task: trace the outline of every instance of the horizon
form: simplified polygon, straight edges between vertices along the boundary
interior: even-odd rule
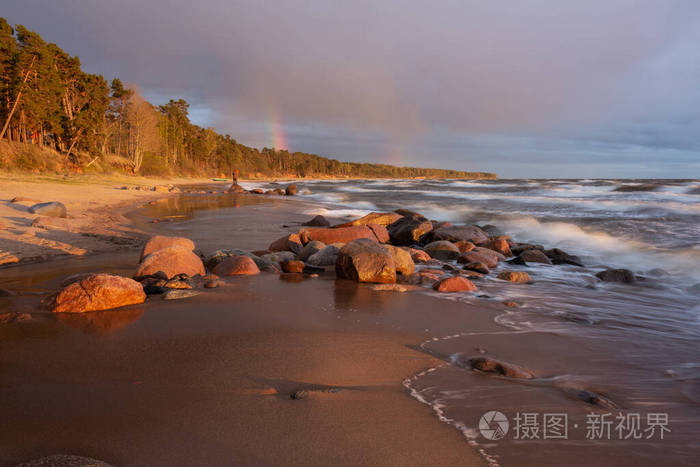
[[[3,14],[12,25],[22,24],[80,59],[86,71],[137,85],[149,100],[158,104],[182,97],[191,104],[191,121],[203,127],[211,126],[247,145],[318,154],[338,160],[497,173],[499,178],[690,179],[700,178],[700,72],[699,64],[700,4],[691,1],[596,3],[592,6],[542,0],[515,5],[486,5],[478,2],[446,3],[431,7],[415,2],[401,3],[400,16],[390,2],[355,4],[353,8],[314,2],[269,2],[264,5],[207,0],[203,8],[180,2],[155,1],[143,6],[130,0],[118,4],[65,0],[58,5],[29,0],[6,6]]]

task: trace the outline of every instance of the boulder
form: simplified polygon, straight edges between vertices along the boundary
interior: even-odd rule
[[[281,263],[285,261],[291,261],[296,259],[296,255],[292,252],[288,251],[278,251],[280,252],[270,253],[262,256],[261,259],[268,261],[272,263]],[[251,257],[251,259],[255,259]]]
[[[230,193],[244,193],[247,191],[242,186],[235,182],[228,188],[227,192]]]
[[[192,251],[195,249],[195,245],[193,241],[187,238],[157,235],[150,238],[144,246],[141,252],[140,261],[142,261],[145,257],[154,252],[163,249],[173,247],[179,247],[186,250]]]
[[[390,237],[388,232],[385,226],[376,224],[367,224],[367,227],[372,231],[376,238],[379,243],[390,243]]]
[[[424,246],[425,251],[433,258],[445,261],[450,261],[455,260],[461,255],[458,247],[451,242],[443,240],[441,241],[435,241]]]
[[[431,257],[428,253],[422,250],[417,249],[408,247],[402,247],[407,248],[410,255],[414,262],[415,263],[421,263],[429,261]]]
[[[535,377],[533,373],[529,370],[521,367],[517,365],[501,361],[487,357],[474,357],[465,362],[458,360],[457,364],[461,366],[466,366],[472,369],[485,373],[490,373],[511,378],[524,379],[531,379]]]
[[[454,276],[446,278],[440,280],[433,285],[433,289],[439,292],[447,293],[460,292],[470,292],[478,290],[476,286],[469,280],[460,276]]]
[[[472,251],[475,247],[475,246],[472,242],[463,240],[461,241],[454,242],[455,245],[461,253],[466,253],[464,252]]]
[[[487,248],[479,246],[476,246],[471,250],[472,252],[488,256],[494,258],[498,261],[505,261],[506,257],[502,254],[497,251]]]
[[[498,274],[498,279],[516,283],[526,283],[531,281],[531,278],[527,272],[521,271],[503,271]]]
[[[309,257],[323,249],[326,245],[322,242],[314,240],[305,245],[299,253],[298,258],[302,261],[306,261]]]
[[[58,313],[66,312],[75,313],[104,310],[130,305],[144,303],[146,295],[141,284],[132,279],[109,274],[92,274],[81,279],[71,283],[45,300],[44,304],[51,312]]]
[[[248,275],[255,275],[260,273],[260,270],[254,261],[249,256],[241,255],[235,255],[229,257],[217,265],[213,270],[214,274],[221,276]]]
[[[269,245],[268,250],[272,252],[283,251],[290,251],[297,254],[302,250],[303,246],[299,235],[293,233],[282,237],[276,240]]]
[[[302,226],[321,227],[329,227],[330,223],[324,216],[320,215],[317,215],[310,220],[304,223],[302,223]]]
[[[424,238],[424,242],[430,242],[442,240],[447,240],[452,242],[467,241],[477,245],[485,243],[490,239],[487,236],[482,230],[475,226],[462,226],[458,227],[445,227],[433,231]]]
[[[419,242],[422,237],[432,230],[433,227],[431,222],[419,218],[407,217],[403,217],[398,220],[387,227],[390,238],[393,244],[399,246],[409,246]]]
[[[205,261],[208,269],[213,270],[217,264],[219,264],[231,256],[237,256],[241,255],[250,257],[256,264],[261,271],[271,272],[275,273],[279,272],[279,266],[277,262],[269,259],[258,256],[250,252],[240,249],[224,249],[216,251],[207,257]]]
[[[327,266],[335,265],[337,261],[338,255],[341,248],[337,244],[332,244],[326,246],[319,251],[315,253],[308,257],[307,262],[309,265],[322,267]]]
[[[513,255],[517,256],[524,251],[529,250],[544,250],[544,246],[540,245],[524,243],[511,243],[510,248]]]
[[[304,228],[299,231],[299,236],[304,245],[313,240],[317,240],[326,244],[341,243],[346,243],[361,238],[366,238],[374,241],[378,241],[377,237],[372,229],[368,226],[352,226],[354,227],[332,228]]]
[[[483,247],[500,253],[506,257],[510,257],[513,256],[508,241],[509,236],[498,236],[490,240],[482,245]]]
[[[298,192],[298,188],[296,184],[290,184],[286,187],[285,191],[285,195],[289,196],[293,196],[297,194]]]
[[[65,205],[59,202],[47,202],[45,203],[39,203],[34,205],[29,208],[29,212],[43,216],[55,217],[59,217],[63,218],[67,217],[67,211]]]
[[[394,283],[396,279],[395,263],[391,254],[385,247],[369,239],[358,239],[350,242],[340,249],[336,263],[336,273],[338,277],[349,279],[359,282],[388,283]]]
[[[574,255],[570,255],[562,250],[557,248],[554,248],[549,250],[545,250],[544,254],[551,260],[552,264],[558,265],[563,264],[569,264],[577,266],[583,267],[583,263],[579,257]]]
[[[467,263],[463,268],[464,270],[473,271],[483,274],[489,274],[490,270],[487,265],[481,262],[470,262],[472,263]]]
[[[414,211],[409,210],[405,209],[396,209],[394,212],[404,217],[415,219],[422,221],[427,221],[428,219],[424,216],[421,214]]]
[[[48,230],[58,229],[63,230],[70,230],[71,226],[69,220],[65,218],[45,216],[42,215],[37,217],[32,221],[31,226],[36,228],[40,228]]]
[[[494,256],[473,251],[469,251],[462,254],[457,260],[458,263],[463,264],[475,263],[477,262],[485,264],[487,267],[492,268],[496,267],[498,264],[498,258]]]
[[[526,262],[533,262],[547,264],[552,264],[549,258],[545,255],[543,251],[536,249],[531,249],[523,251],[519,254],[519,257]]]
[[[161,271],[169,278],[181,274],[187,274],[188,276],[203,275],[206,273],[201,259],[191,250],[180,247],[170,247],[157,250],[143,258],[135,273],[135,277],[139,277],[149,275]]]
[[[334,226],[334,228],[343,227],[357,226],[361,225],[374,224],[378,225],[387,226],[399,220],[402,216],[396,213],[385,213],[373,212],[358,219],[342,224]]]
[[[595,274],[596,277],[602,281],[607,282],[617,282],[630,284],[636,282],[635,274],[626,269],[606,269],[608,270],[601,271]]]
[[[391,245],[384,245],[384,248],[389,251],[394,261],[395,269],[397,274],[408,275],[415,273],[415,264],[410,254],[402,248]]]
[[[286,273],[302,273],[304,269],[305,265],[303,261],[291,260],[283,261],[281,264],[282,271]]]

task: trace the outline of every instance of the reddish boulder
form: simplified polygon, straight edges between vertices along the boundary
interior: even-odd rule
[[[421,263],[425,262],[430,261],[431,258],[429,254],[425,251],[412,248],[405,247],[403,248],[408,248],[408,251],[411,256],[412,260],[413,258],[414,263]]]
[[[462,268],[465,270],[477,272],[483,274],[489,274],[490,272],[489,268],[484,263],[478,262],[474,262],[472,263],[468,263]]]
[[[407,217],[403,217],[398,220],[387,227],[392,243],[399,246],[409,246],[419,242],[421,238],[433,229],[432,223],[426,220],[419,218]]]
[[[526,283],[531,281],[531,278],[527,272],[521,271],[504,271],[499,273],[497,277],[502,280],[517,283]]]
[[[185,274],[189,276],[202,275],[206,273],[202,260],[193,251],[179,247],[170,247],[155,251],[143,258],[135,274],[135,277],[147,276],[162,271],[169,278],[181,274]]]
[[[76,313],[104,310],[135,304],[144,303],[146,295],[141,284],[129,278],[108,274],[93,274],[71,283],[45,300],[44,305],[53,313],[69,312]]]
[[[288,251],[292,252],[296,254],[300,253],[303,247],[302,242],[298,234],[292,233],[276,240],[269,245],[268,250],[272,252],[284,251]]]
[[[451,242],[447,241],[437,241],[425,245],[425,251],[433,258],[445,261],[449,261],[457,259],[460,255],[458,247]]]
[[[610,282],[617,282],[630,284],[636,282],[636,278],[633,272],[629,270],[625,269],[606,269],[608,270],[601,271],[595,274],[601,281]]]
[[[459,249],[460,253],[464,253],[473,250],[476,246],[472,243],[473,242],[461,240],[463,241],[458,241],[454,243],[457,248]]]
[[[393,283],[396,281],[396,273],[394,260],[387,249],[372,240],[366,239],[357,239],[347,244],[339,251],[336,263],[336,273],[338,277],[354,280],[358,282]]]
[[[438,281],[433,285],[433,289],[439,292],[448,293],[469,291],[468,292],[479,290],[470,280],[460,276],[453,276]]]
[[[303,261],[290,260],[292,261],[285,261],[281,262],[281,267],[283,272],[288,273],[299,273],[303,272],[305,265]]]
[[[463,264],[475,263],[477,262],[485,264],[487,267],[492,268],[496,267],[498,264],[498,259],[494,256],[473,251],[469,251],[462,254],[458,259],[458,263]]]
[[[547,264],[552,264],[551,260],[546,256],[544,252],[538,249],[529,249],[531,250],[526,250],[520,253],[519,257],[526,262],[533,262]]]
[[[299,231],[299,236],[304,245],[315,239],[328,245],[335,243],[347,243],[360,238],[366,238],[374,241],[378,241],[377,237],[372,229],[368,226],[356,226],[352,227],[332,228],[304,228]]]
[[[376,224],[367,224],[367,226],[374,234],[378,242],[383,243],[390,243],[390,237],[388,232],[385,226]]]
[[[396,273],[403,275],[409,275],[415,273],[415,265],[413,260],[410,254],[402,248],[389,245],[384,245],[384,248],[389,251],[394,261]]]
[[[150,238],[141,251],[140,260],[141,261],[147,256],[152,253],[159,250],[172,247],[180,247],[186,250],[192,251],[195,249],[195,245],[192,240],[182,237],[174,237],[157,235]]]
[[[334,228],[346,227],[373,224],[387,226],[399,220],[402,216],[396,213],[383,213],[373,212],[358,219],[342,224],[334,226]]]
[[[235,255],[229,257],[215,267],[213,271],[216,275],[221,276],[248,275],[255,275],[260,273],[260,270],[253,259],[247,256],[241,255]]]
[[[502,254],[507,257],[513,256],[509,245],[507,236],[500,236],[491,239],[483,245],[483,247],[496,251]]]

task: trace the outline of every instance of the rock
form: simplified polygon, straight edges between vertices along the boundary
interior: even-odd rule
[[[144,303],[146,295],[141,284],[129,278],[108,274],[93,274],[69,284],[58,292],[44,300],[44,304],[51,312],[58,313],[66,312],[77,313],[111,309],[129,305]]]
[[[503,301],[502,304],[507,307],[516,308],[520,306],[517,302],[511,301]]]
[[[358,239],[350,242],[340,249],[336,263],[336,273],[338,277],[354,280],[358,282],[393,283],[396,281],[396,273],[394,261],[389,251],[381,245],[368,239]]]
[[[602,281],[607,282],[617,282],[630,284],[636,282],[635,274],[626,269],[606,269],[608,270],[601,271],[595,274],[596,277]]]
[[[367,226],[374,234],[376,238],[379,243],[390,243],[390,237],[388,232],[385,226],[376,224],[367,224]]]
[[[192,286],[188,281],[184,280],[176,279],[171,279],[173,280],[166,281],[163,285],[163,287],[170,289],[190,289],[193,287]]]
[[[288,251],[277,251],[279,252],[271,253],[267,254],[261,257],[261,259],[268,261],[272,263],[281,263],[285,261],[291,261],[296,259],[296,255],[292,252]]]
[[[430,242],[442,240],[447,240],[452,242],[467,241],[477,245],[487,242],[489,239],[482,230],[475,226],[462,226],[460,227],[451,227],[436,229],[424,238],[424,242]]]
[[[518,265],[527,266],[527,264],[525,260],[519,256],[516,256],[516,257],[506,261],[508,262],[506,263],[513,265]]]
[[[302,226],[323,227],[329,227],[330,223],[324,216],[320,215],[317,215],[310,220],[304,223],[302,223]]]
[[[458,365],[463,366],[467,366],[472,369],[485,373],[490,373],[511,378],[524,379],[531,379],[536,376],[529,370],[514,364],[504,362],[487,357],[475,357],[467,360],[466,365],[462,362],[458,361]]]
[[[199,295],[202,292],[199,292],[194,290],[172,289],[164,293],[162,299],[165,300],[172,300],[188,298]]]
[[[503,231],[499,228],[493,225],[488,224],[480,227],[483,232],[489,237],[498,237],[503,236],[505,235]]]
[[[234,255],[219,263],[212,271],[219,276],[248,275],[260,274],[260,270],[254,261],[249,256],[241,255]]]
[[[488,256],[494,258],[498,261],[505,261],[506,257],[502,254],[497,251],[487,248],[479,246],[475,246],[471,251],[472,252]]]
[[[304,228],[299,231],[299,236],[304,245],[313,240],[317,240],[326,244],[341,243],[346,243],[361,238],[366,238],[375,241],[379,241],[374,232],[370,227],[366,226],[359,226],[336,228]]]
[[[32,198],[28,197],[18,196],[11,199],[12,204],[13,203],[26,202],[31,202],[35,204],[41,203],[41,201],[37,199]]]
[[[169,289],[163,286],[157,285],[144,285],[143,288],[144,292],[148,295],[153,295],[162,294],[171,289]]]
[[[21,322],[31,321],[32,319],[31,315],[27,313],[15,312],[0,312],[0,324],[18,323]]]
[[[174,247],[179,247],[186,250],[191,251],[195,250],[195,245],[193,241],[187,238],[157,235],[150,238],[144,246],[141,252],[140,261],[153,252],[167,248]]]
[[[304,269],[305,265],[303,261],[289,260],[281,262],[281,267],[283,272],[288,273],[302,273]]]
[[[237,256],[241,255],[250,257],[256,264],[261,271],[274,272],[279,272],[279,267],[278,263],[255,255],[247,251],[239,249],[220,249],[222,250],[217,250],[208,256],[205,260],[207,268],[212,270],[219,264],[231,256]]]
[[[432,259],[432,258],[426,262],[425,263],[424,265],[426,266],[437,267],[441,267],[445,264],[441,261],[436,259]]]
[[[472,263],[467,263],[463,268],[464,270],[473,271],[483,274],[489,274],[490,270],[487,265],[481,262],[470,262]]]
[[[39,203],[34,205],[29,208],[29,212],[35,214],[42,215],[40,216],[59,217],[63,218],[67,217],[67,211],[65,205],[59,202],[48,202],[44,203]]]
[[[373,212],[358,219],[342,224],[334,226],[334,228],[357,226],[371,224],[387,226],[399,220],[402,216],[396,213],[385,213]]]
[[[304,246],[300,252],[299,251],[298,258],[302,261],[306,261],[309,257],[318,252],[322,250],[326,245],[322,242],[316,240],[312,240]]]
[[[438,221],[430,220],[433,225],[433,229],[446,228],[453,227],[453,225],[451,222],[443,221]]]
[[[193,251],[180,247],[170,247],[158,250],[143,258],[135,274],[136,277],[146,276],[161,271],[169,278],[181,274],[187,274],[188,276],[203,275],[206,273],[202,260]]]
[[[402,248],[391,245],[384,245],[384,247],[392,256],[397,274],[408,275],[415,273],[415,264],[410,254]]]
[[[493,238],[484,244],[483,245],[484,248],[487,248],[500,253],[506,257],[509,257],[513,256],[508,241],[509,236],[500,236]]]
[[[228,189],[227,192],[230,193],[245,193],[246,191],[244,188],[237,183],[234,182]]]
[[[392,243],[398,246],[409,246],[415,243],[418,243],[423,236],[432,230],[432,223],[426,220],[422,220],[419,218],[403,217],[398,220],[387,227],[388,232]]]
[[[441,241],[436,241],[425,245],[425,251],[432,257],[444,261],[450,261],[455,260],[461,255],[458,247],[451,242],[443,240]]]
[[[535,249],[531,249],[523,251],[519,254],[519,257],[526,262],[533,262],[547,264],[552,264],[549,258],[545,255],[543,251]]]
[[[464,253],[458,258],[457,262],[461,264],[477,263],[484,263],[487,267],[492,268],[496,267],[498,264],[498,258],[494,256],[473,251],[469,251]]]
[[[544,246],[532,244],[522,243],[513,243],[509,246],[513,255],[517,256],[524,251],[529,250],[544,250]]]
[[[405,285],[397,284],[377,284],[370,287],[375,291],[385,291],[400,292],[402,293],[407,291],[409,289]]]
[[[463,271],[459,271],[459,275],[462,275],[470,279],[482,279],[484,276],[484,274],[476,271],[470,270],[461,270]]]
[[[316,253],[310,256],[307,260],[307,264],[314,266],[328,266],[335,265],[337,260],[338,254],[341,247],[334,244],[328,245]]]
[[[296,184],[290,184],[286,187],[285,192],[285,194],[288,196],[293,196],[297,194],[298,192],[298,188]]]
[[[409,218],[416,219],[422,221],[427,221],[428,219],[424,216],[414,211],[409,210],[405,209],[396,209],[394,212],[402,216]]]
[[[299,235],[293,233],[278,239],[271,243],[268,248],[271,252],[284,251],[290,251],[296,254],[300,253],[303,247],[302,242]]]
[[[407,247],[403,247],[408,249],[408,251],[415,264],[416,263],[421,263],[429,261],[431,257],[427,252],[413,248]]]
[[[36,228],[40,228],[48,230],[56,229],[65,230],[70,230],[71,226],[67,218],[44,216],[39,216],[32,221],[31,226]]]
[[[216,288],[227,285],[225,284],[227,283],[220,279],[208,279],[203,283],[203,287],[206,288]]]
[[[255,250],[251,252],[250,251],[251,256],[263,257],[264,256],[271,253],[271,251],[269,250]]]
[[[255,194],[263,194],[263,190],[259,188],[255,188],[257,189],[252,189],[248,192],[250,193]]]
[[[466,291],[469,292],[478,290],[476,286],[469,280],[460,276],[452,276],[438,281],[433,285],[433,289],[439,292],[447,293],[462,292]]]
[[[98,460],[86,457],[71,455],[59,454],[45,457],[18,464],[14,467],[112,467],[111,464]]]
[[[545,250],[544,254],[551,260],[552,264],[558,265],[561,264],[569,264],[582,267],[584,266],[581,260],[578,256],[571,255],[557,248],[554,248],[549,250]]]
[[[462,254],[466,252],[471,251],[475,248],[475,246],[472,242],[463,240],[461,241],[455,242],[454,244]]]
[[[531,281],[531,278],[527,272],[521,271],[503,271],[498,274],[498,279],[516,283],[526,283]]]

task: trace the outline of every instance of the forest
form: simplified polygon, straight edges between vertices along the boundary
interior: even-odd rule
[[[343,162],[317,155],[270,148],[256,149],[239,143],[229,135],[221,135],[213,128],[203,128],[189,121],[189,104],[183,99],[173,99],[163,105],[154,105],[148,102],[135,87],[127,86],[117,78],[108,81],[101,76],[84,72],[78,57],[69,55],[55,44],[45,42],[40,35],[20,25],[12,27],[4,18],[0,18],[0,157],[0,169],[57,172],[121,172],[154,176],[228,176],[237,168],[242,177],[293,177],[297,178],[332,177],[389,178],[496,178],[496,174],[439,169],[400,167],[382,164]]]

